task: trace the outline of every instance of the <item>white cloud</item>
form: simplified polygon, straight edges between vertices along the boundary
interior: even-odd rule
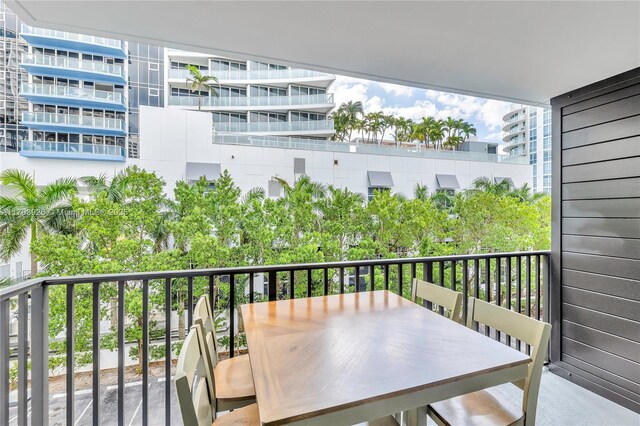
[[[495,130],[501,128],[503,125],[502,117],[510,110],[510,104],[505,102],[494,100],[487,100],[482,107],[478,115],[478,116],[489,130]]]
[[[416,89],[408,86],[399,85],[390,83],[377,83],[386,93],[390,93],[396,96],[401,96],[410,97],[414,95]]]
[[[368,81],[341,76],[337,76],[335,81],[330,90],[334,93],[334,101],[336,105],[340,105],[343,103],[350,101],[361,101],[364,105],[368,99],[367,93],[369,86],[373,83]]]

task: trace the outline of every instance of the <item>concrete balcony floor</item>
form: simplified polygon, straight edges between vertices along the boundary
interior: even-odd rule
[[[548,371],[545,366],[542,376],[536,418],[536,426],[632,426],[640,426],[640,415],[630,410],[604,398],[588,390],[570,382]],[[514,385],[508,384],[496,388],[505,399],[521,405],[522,399],[522,391]],[[427,425],[436,425],[430,418]]]

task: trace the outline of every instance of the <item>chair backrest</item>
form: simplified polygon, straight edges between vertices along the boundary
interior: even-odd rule
[[[536,408],[543,364],[550,337],[551,325],[534,319],[521,314],[471,297],[468,304],[467,327],[472,328],[475,321],[490,327],[528,344],[532,347],[531,357],[532,361],[528,367],[528,374],[526,379],[514,383],[524,391],[522,409],[525,414],[525,425],[535,425]]]
[[[214,366],[218,363],[217,343],[217,337],[215,331],[214,319],[211,310],[208,295],[203,295],[196,304],[193,314],[194,322],[201,319],[204,330],[204,335],[210,357]]]
[[[192,326],[181,349],[176,366],[175,385],[178,402],[184,425],[210,426],[215,418],[215,414],[212,409],[208,383],[210,379],[207,373],[196,326]]]
[[[458,292],[421,280],[414,278],[412,285],[412,289],[411,300],[415,303],[418,297],[424,300],[426,300],[444,308],[449,311],[449,318],[459,323],[459,315],[463,297],[462,293]]]

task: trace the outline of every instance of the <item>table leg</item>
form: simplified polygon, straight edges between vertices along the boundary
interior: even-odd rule
[[[427,421],[427,407],[423,406],[416,409],[410,410],[403,412],[402,419],[402,426],[425,426]]]

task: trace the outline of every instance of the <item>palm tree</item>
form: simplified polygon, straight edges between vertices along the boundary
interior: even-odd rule
[[[105,194],[108,200],[114,203],[118,203],[122,202],[124,196],[124,192],[126,184],[122,177],[122,172],[113,177],[110,181],[105,174],[101,174],[97,177],[93,176],[86,176],[79,179],[80,183],[84,184],[90,192],[97,194]]]
[[[211,83],[219,84],[218,79],[214,76],[202,74],[199,68],[194,65],[189,64],[184,67],[189,71],[190,75],[186,80],[187,84],[191,86],[191,91],[197,93],[198,97],[198,110],[201,111],[202,101],[202,91],[204,90],[216,97],[220,96]]]
[[[435,150],[442,146],[442,141],[444,137],[445,125],[442,120],[434,120],[431,126],[429,127],[428,132],[429,140],[433,142]]]
[[[418,200],[425,201],[429,198],[429,190],[427,186],[419,183],[417,183],[414,190],[414,198]]]
[[[476,135],[477,131],[473,124],[464,121],[461,127],[461,134],[465,140],[463,141],[467,141],[471,135]]]
[[[346,136],[348,137],[348,141],[351,141],[352,133],[357,127],[360,117],[364,117],[364,112],[363,105],[361,101],[348,101],[347,103],[343,103],[337,110],[338,114],[342,114],[344,118],[346,130]]]
[[[14,196],[0,196],[0,258],[8,258],[16,254],[20,251],[25,240],[29,237],[32,245],[37,241],[38,235],[56,232],[67,233],[71,231],[72,208],[69,203],[70,199],[77,190],[76,181],[70,178],[61,178],[40,188],[36,186],[34,177],[21,170],[10,169],[0,173],[0,183],[10,189]],[[31,261],[31,273],[33,277],[37,272],[37,257],[30,251]]]

